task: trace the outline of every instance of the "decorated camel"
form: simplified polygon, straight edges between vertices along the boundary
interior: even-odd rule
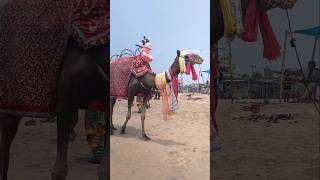
[[[110,131],[116,130],[115,129],[112,122],[113,108],[115,104],[118,97],[124,98],[128,98],[128,110],[125,121],[121,129],[121,134],[125,133],[127,123],[131,117],[131,109],[134,98],[135,95],[142,92],[144,94],[143,101],[143,105],[141,115],[142,137],[145,141],[150,140],[145,131],[145,117],[147,101],[153,89],[157,89],[155,80],[157,75],[153,73],[148,72],[141,76],[137,77],[131,73],[132,66],[131,66],[133,59],[120,59],[110,64],[110,93],[111,97],[110,102]],[[191,53],[183,54],[178,50],[174,61],[170,67],[169,70],[165,72],[165,79],[166,83],[170,83],[172,80],[172,78],[178,76],[180,72],[181,74],[180,67],[184,65],[180,63],[188,63],[192,66],[195,64],[202,64],[203,60],[198,54]],[[183,59],[183,61],[179,61],[179,57]],[[122,68],[126,66],[128,68]]]
[[[40,117],[50,117],[57,114],[57,157],[51,175],[51,180],[65,180],[68,173],[67,156],[70,132],[73,127],[76,114],[78,109],[87,107],[91,101],[103,98],[109,99],[109,64],[105,61],[109,54],[109,0],[100,0],[92,2],[90,6],[91,10],[84,15],[82,9],[88,9],[87,5],[90,0],[58,0],[44,1],[32,0],[28,1],[8,0],[0,3],[0,129],[1,133],[0,156],[0,180],[8,180],[7,172],[9,166],[10,146],[16,134],[21,118],[25,116]],[[105,180],[110,171],[106,164],[109,161],[107,155],[99,167],[99,180]]]

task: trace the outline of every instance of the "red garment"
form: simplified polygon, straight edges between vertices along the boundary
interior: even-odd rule
[[[169,72],[172,78],[172,83],[175,96],[178,102],[178,77],[173,74],[173,71],[171,67],[169,70]]]
[[[152,57],[150,53],[150,50],[146,48],[142,48],[141,53],[141,55],[134,58],[133,70],[134,74],[138,77],[143,75],[148,72],[152,73],[151,67],[149,63],[150,62],[152,61]]]
[[[190,70],[191,70],[192,76],[192,78],[194,81],[198,79],[198,77],[193,65],[192,66],[191,62],[188,62],[186,65],[186,74],[189,75],[190,74]]]
[[[92,101],[88,106],[86,109],[88,110],[98,112],[96,111],[103,112],[108,112],[108,108],[109,110],[107,100],[94,100],[96,101]]]
[[[281,55],[281,48],[272,29],[267,13],[263,11],[257,9],[257,1],[255,0],[251,0],[246,12],[244,23],[244,29],[245,31],[243,36],[242,39],[247,42],[253,42],[257,41],[258,37],[258,26],[260,26],[260,32],[263,39],[264,46],[264,50],[263,57],[269,60],[274,60],[280,57]]]

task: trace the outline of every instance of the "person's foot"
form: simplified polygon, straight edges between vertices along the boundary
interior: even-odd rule
[[[139,108],[138,113],[142,113],[142,108]]]

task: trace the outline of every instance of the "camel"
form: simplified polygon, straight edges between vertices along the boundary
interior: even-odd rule
[[[100,59],[105,61],[105,57],[109,57],[109,44],[99,46],[85,51],[78,47],[78,45],[74,40],[70,39],[68,45],[61,74],[59,78],[57,116],[57,132],[58,138],[57,147],[57,157],[52,174],[52,180],[65,180],[68,172],[67,159],[67,153],[70,133],[73,127],[76,114],[78,109],[86,107],[92,100],[103,97],[108,97],[109,79],[105,74],[102,69],[96,61]],[[1,144],[0,149],[0,166],[1,180],[7,180],[7,172],[9,164],[9,154],[10,146],[16,134],[22,116],[0,113]],[[105,176],[102,169],[100,169],[100,176]],[[105,62],[106,69],[110,63]]]
[[[128,111],[126,117],[126,119],[122,127],[120,132],[121,134],[125,134],[126,126],[128,122],[131,117],[131,109],[135,94],[143,92],[144,94],[143,101],[143,105],[141,115],[142,137],[142,139],[146,141],[150,140],[150,139],[145,132],[145,115],[146,111],[147,101],[152,90],[154,87],[156,90],[155,83],[155,78],[156,74],[152,73],[147,73],[142,76],[138,77],[136,77],[132,75],[129,81],[128,88]],[[191,56],[188,54],[183,57],[186,62],[190,61],[192,65],[197,64],[202,64],[203,60],[198,54],[191,54]],[[112,118],[113,112],[113,108],[116,102],[117,98],[111,97],[110,100],[110,131],[112,135],[113,130],[116,130],[113,125]],[[180,55],[180,51],[178,49],[177,54],[177,55],[171,67],[173,71],[174,76],[176,76],[180,73],[179,62],[178,60]],[[170,81],[166,75],[166,81],[170,83]],[[193,57],[190,60],[189,57]]]
[[[66,40],[66,49],[65,49],[61,67],[60,74],[57,84],[57,105],[56,109],[57,119],[57,156],[51,176],[51,180],[65,180],[68,173],[67,155],[70,133],[76,123],[75,121],[78,108],[79,109],[83,109],[87,107],[91,101],[102,98],[109,99],[109,64],[106,59],[110,56],[110,42],[91,47],[88,49],[83,49],[76,40],[70,36]],[[16,135],[20,121],[23,116],[12,113],[6,113],[0,112],[0,130],[1,134],[0,153],[0,172],[1,180],[8,180],[7,170],[8,171],[10,155],[10,146]],[[108,165],[104,163],[109,163],[107,152],[108,150],[108,139],[106,136],[106,156],[101,163],[98,172],[99,180],[105,180],[106,176],[110,176]],[[105,2],[109,4],[109,0]],[[1,3],[0,7],[4,7]],[[14,40],[14,36],[10,36]]]

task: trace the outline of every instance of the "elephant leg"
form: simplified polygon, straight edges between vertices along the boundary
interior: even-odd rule
[[[134,97],[135,96],[132,95],[128,96],[128,111],[126,116],[126,120],[121,129],[121,134],[125,134],[125,132],[126,126],[128,122],[131,117],[131,110],[134,99]]]
[[[10,115],[0,114],[0,128],[1,134],[0,155],[0,166],[1,180],[7,180],[7,173],[9,164],[10,154],[10,146],[16,134],[20,121],[21,117],[17,116]]]
[[[114,130],[118,130],[114,127],[112,119],[113,113],[113,109],[117,99],[115,98],[110,98],[110,134],[112,135]]]
[[[142,136],[143,140],[147,141],[150,140],[152,140],[146,135],[145,130],[145,126],[144,126],[146,110],[147,106],[148,98],[149,93],[143,93],[145,94],[143,100],[143,105],[141,115],[141,120],[142,132]]]

